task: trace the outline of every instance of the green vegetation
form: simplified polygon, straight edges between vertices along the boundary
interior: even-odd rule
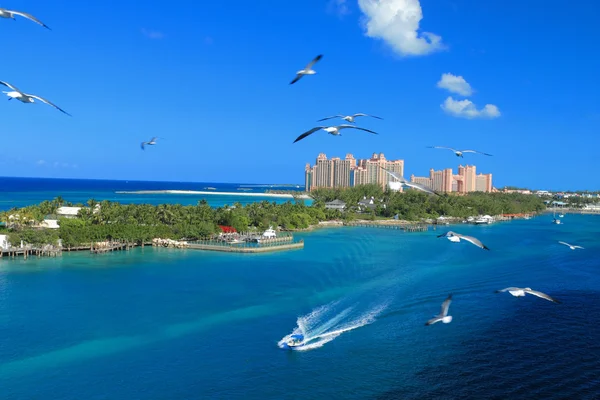
[[[59,206],[66,203],[60,198],[35,205],[0,213],[0,218],[4,223],[11,243],[16,244],[22,241],[33,245],[54,244],[61,238],[65,248],[84,246],[96,241],[116,240],[134,244],[149,243],[153,238],[186,239],[190,240],[209,237],[220,231],[217,225],[232,226],[238,231],[264,230],[271,226],[289,230],[306,229],[320,221],[339,219],[386,219],[398,215],[399,219],[414,221],[442,216],[466,218],[470,215],[537,212],[545,208],[542,200],[532,195],[493,193],[475,193],[464,196],[446,195],[439,197],[412,190],[403,193],[384,191],[378,185],[367,185],[343,189],[319,189],[310,194],[314,199],[313,205],[307,207],[302,200],[290,201],[282,204],[266,201],[213,208],[204,200],[193,206],[186,206],[175,204],[163,204],[156,206],[144,204],[123,204],[107,201],[98,202],[91,199],[75,218],[59,218],[59,229],[45,229],[37,227],[45,219],[57,219],[55,215]],[[325,203],[338,198],[347,203],[345,212],[325,209]],[[375,198],[376,207],[360,210],[358,202],[364,198]]]
[[[402,193],[382,190],[379,185],[366,185],[343,189],[318,189],[310,193],[315,201],[314,206],[318,207],[327,202],[337,199],[344,201],[349,212],[355,212],[359,209],[358,202],[365,198],[369,199],[374,197],[376,206],[372,216],[392,217],[398,215],[399,219],[414,221],[425,218],[436,218],[442,215],[450,217],[464,218],[477,215],[491,215],[525,213],[542,211],[546,208],[542,200],[538,196],[515,193],[485,193],[477,192],[462,196],[452,195],[433,196],[414,190],[408,190]]]

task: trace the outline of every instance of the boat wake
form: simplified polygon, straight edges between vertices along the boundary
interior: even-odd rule
[[[373,323],[376,319],[387,307],[387,303],[377,305],[365,312],[355,312],[356,306],[347,307],[340,310],[341,301],[337,301],[317,308],[310,313],[297,319],[297,326],[291,333],[283,337],[278,343],[279,348],[287,348],[297,351],[303,351],[315,349],[323,346],[337,337],[346,332],[357,329],[366,325]],[[289,348],[286,344],[293,335],[303,335],[305,345]]]

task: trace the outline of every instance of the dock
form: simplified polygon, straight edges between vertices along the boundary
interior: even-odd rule
[[[429,224],[422,224],[388,223],[383,224],[364,222],[351,222],[344,222],[344,226],[362,227],[373,228],[379,228],[390,229],[401,230],[405,232],[427,232],[429,229]],[[434,227],[435,231],[435,225]]]
[[[304,242],[301,238],[299,241],[294,242],[292,237],[285,240],[273,241],[266,242],[266,240],[256,244],[247,242],[243,243],[234,243],[220,242],[212,240],[203,240],[187,242],[186,248],[190,249],[212,251],[240,253],[261,253],[287,250],[300,249],[304,248]]]
[[[6,249],[0,249],[0,258],[8,257],[11,258],[22,256],[26,259],[29,257],[56,257],[62,255],[62,248],[56,246],[47,245],[39,247],[34,246],[14,247],[10,247]]]

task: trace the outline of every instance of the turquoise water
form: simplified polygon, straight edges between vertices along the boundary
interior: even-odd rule
[[[563,226],[550,224],[551,216],[484,226],[455,225],[453,231],[478,236],[491,250],[487,252],[463,242],[455,243],[434,237],[441,232],[411,233],[375,228],[332,228],[297,235],[305,239],[304,250],[258,255],[235,255],[186,250],[146,248],[95,256],[84,253],[66,254],[62,258],[7,262],[0,260],[0,386],[3,399],[301,399],[556,398],[595,398],[600,396],[600,330],[595,319],[600,313],[600,216],[565,215]],[[301,324],[318,345],[307,351],[281,350],[277,343]],[[532,287],[562,300],[558,305],[530,296],[519,298],[493,292],[511,285]],[[423,326],[450,292],[455,296],[450,309],[452,323]],[[557,244],[559,239],[586,247],[578,252]]]
[[[280,185],[258,184],[183,182],[98,180],[66,179],[30,178],[14,178],[0,177],[0,210],[6,210],[16,207],[22,207],[39,203],[45,200],[51,200],[59,196],[68,202],[85,204],[89,199],[115,201],[128,204],[172,204],[195,205],[201,200],[205,200],[213,207],[219,207],[225,205],[232,205],[237,202],[244,205],[253,202],[267,201],[281,203],[294,200],[288,197],[260,196],[268,190],[304,190],[296,185],[284,186]],[[210,194],[175,194],[121,193],[119,192],[154,191],[159,190],[205,191]],[[243,193],[259,194],[257,196],[244,196]],[[309,206],[313,200],[307,199],[305,203]],[[205,189],[211,186],[215,191]]]

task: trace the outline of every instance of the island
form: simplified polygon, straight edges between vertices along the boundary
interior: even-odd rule
[[[178,204],[128,204],[90,199],[86,204],[69,204],[60,197],[23,208],[15,208],[1,213],[0,246],[7,251],[29,246],[29,254],[52,255],[59,252],[85,249],[99,251],[150,245],[164,245],[175,246],[179,243],[205,244],[206,249],[218,242],[230,246],[244,242],[245,248],[251,248],[250,243],[266,246],[277,243],[294,244],[292,232],[313,229],[320,226],[356,225],[368,220],[372,224],[403,226],[412,226],[405,231],[420,231],[419,226],[438,223],[458,222],[474,216],[527,215],[544,211],[547,207],[539,196],[514,193],[470,193],[466,195],[447,194],[435,196],[413,190],[402,192],[383,190],[379,185],[364,185],[342,189],[318,189],[311,192],[312,204],[308,205],[299,197],[282,204],[266,201],[255,202],[244,205],[237,203],[213,208],[204,199],[191,207]],[[282,240],[260,240],[269,229],[273,229]],[[239,236],[232,238],[231,232]]]

